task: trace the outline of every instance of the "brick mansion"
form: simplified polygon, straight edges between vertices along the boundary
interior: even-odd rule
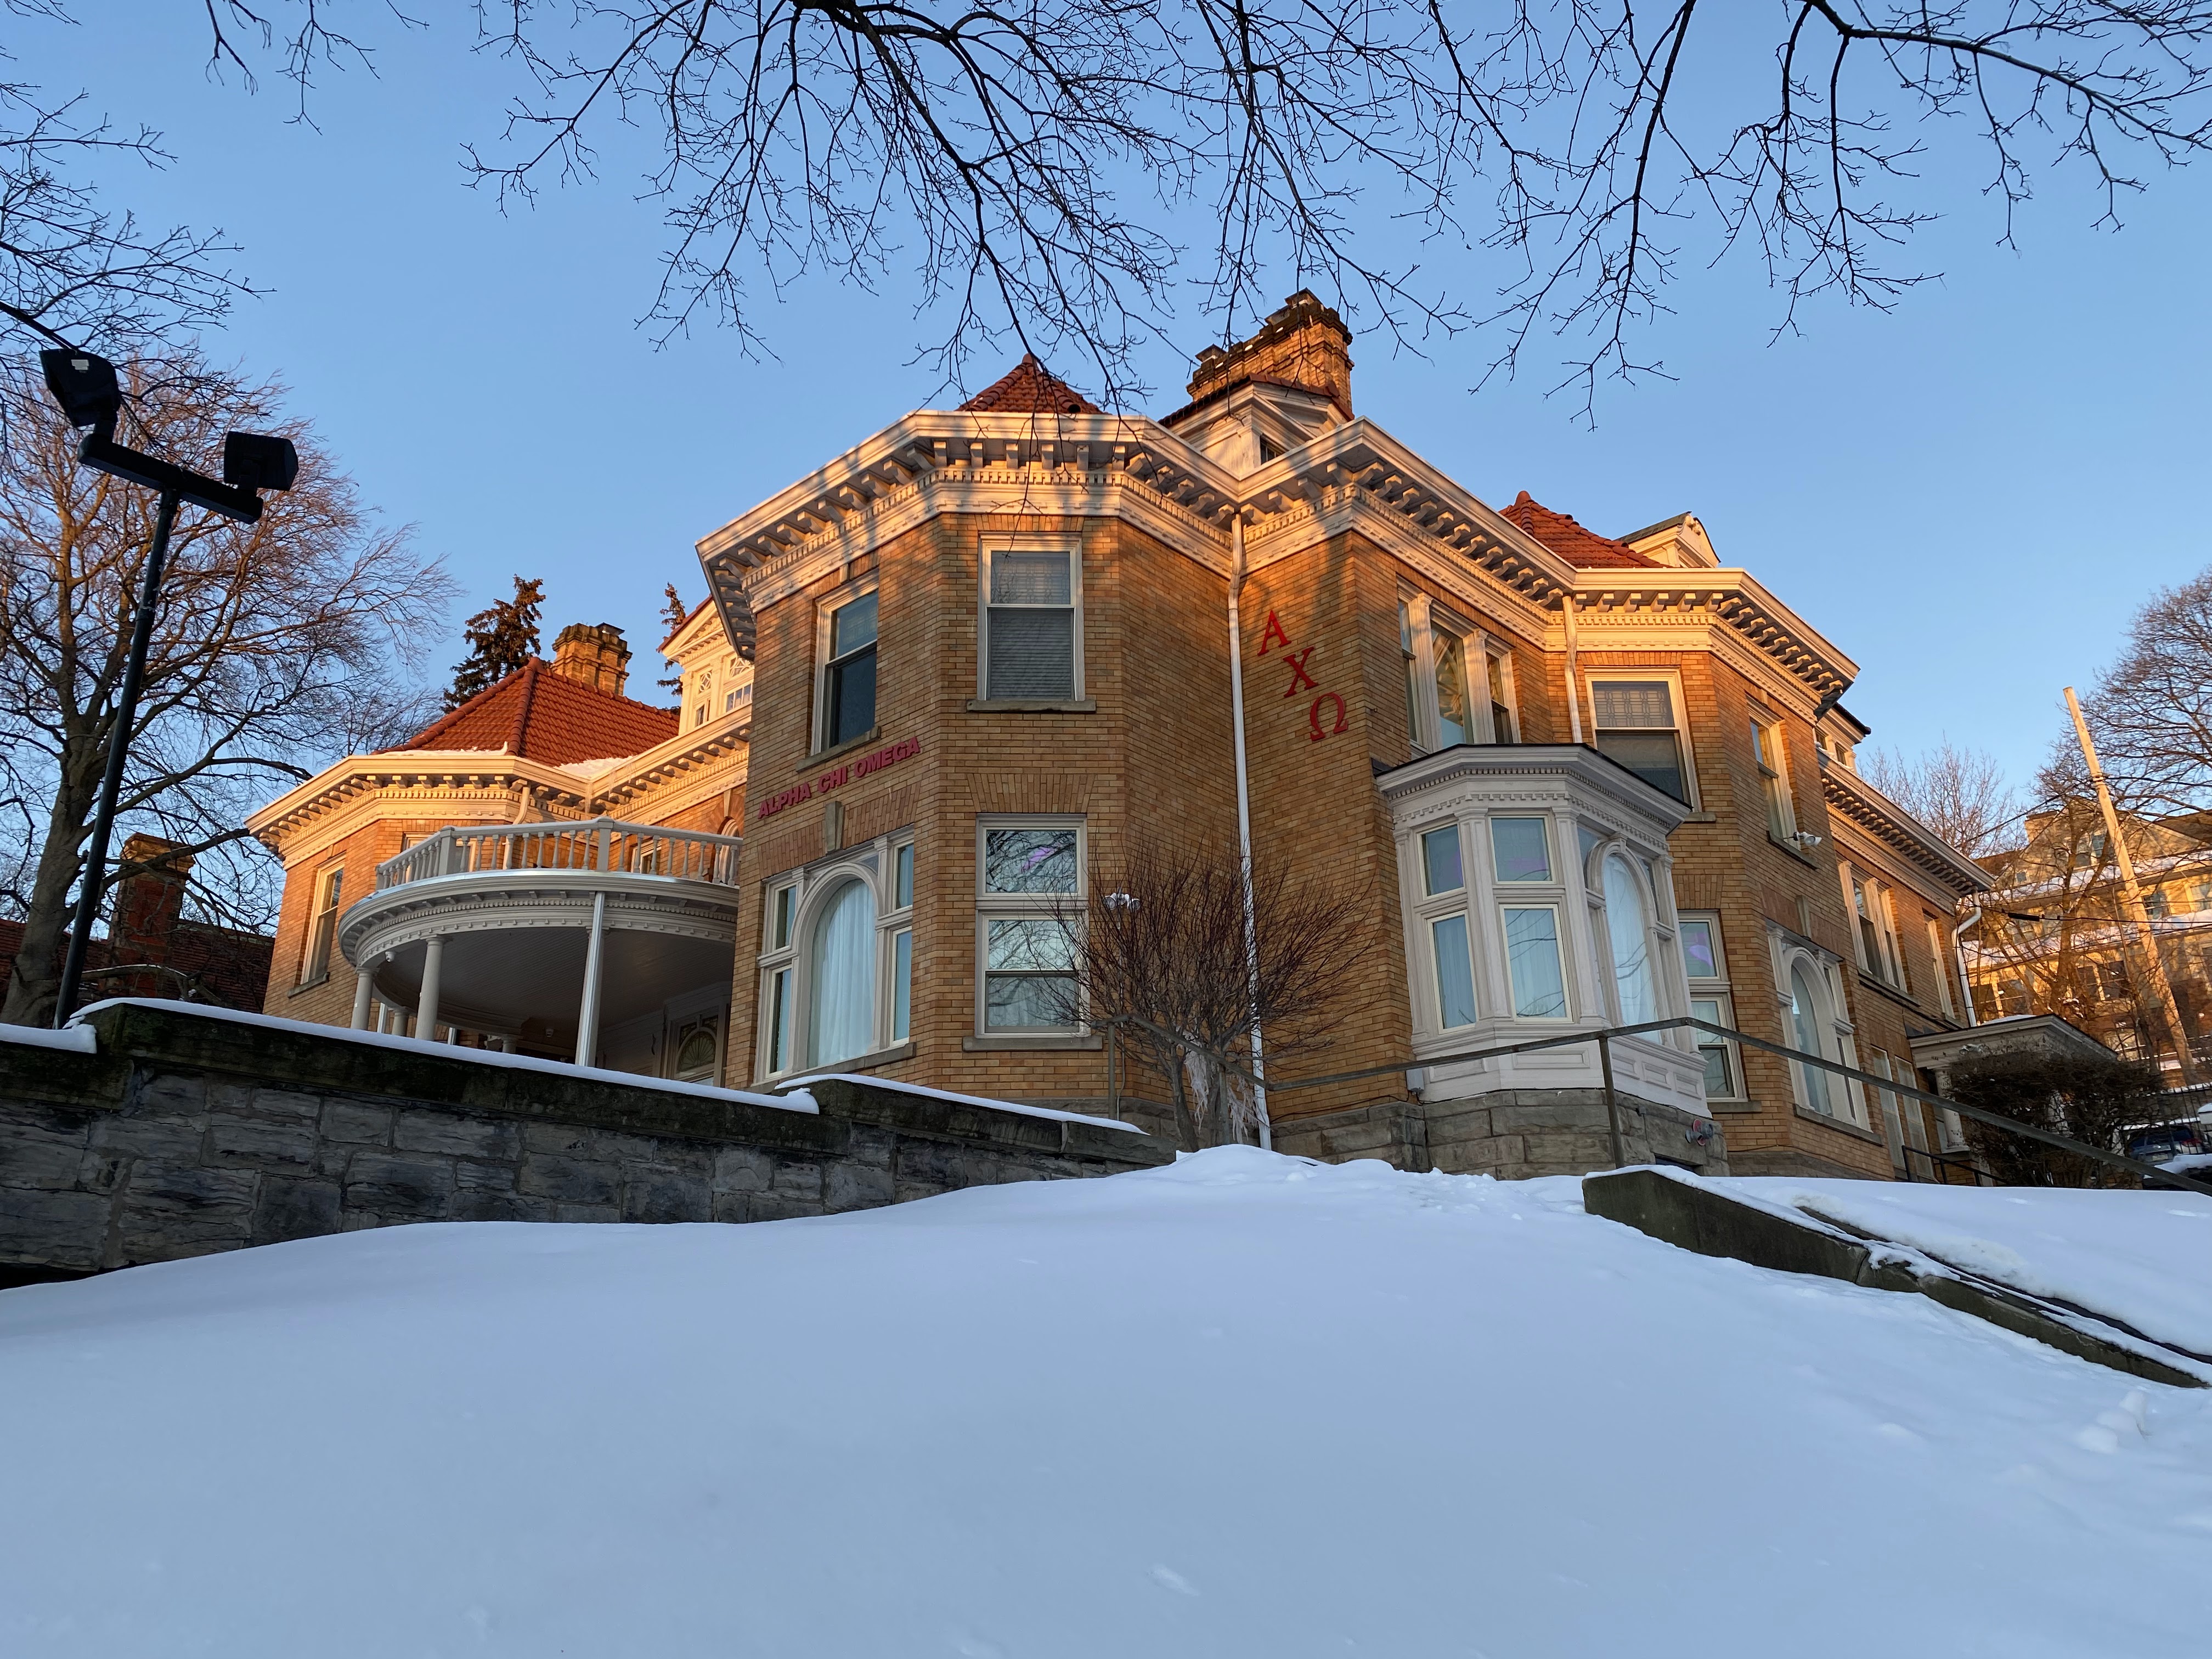
[[[1158,1125],[1162,1089],[1066,1009],[1067,945],[1054,918],[1112,885],[1146,848],[1237,847],[1242,792],[1255,860],[1353,894],[1383,944],[1331,994],[1340,1018],[1302,1073],[1371,1075],[1269,1097],[1273,1145],[1285,1152],[1517,1176],[1608,1163],[1595,1044],[1486,1056],[1482,1049],[1685,1014],[1917,1086],[1926,1054],[1965,1026],[1954,912],[1983,872],[1857,775],[1851,658],[1744,568],[1728,564],[1688,513],[1613,538],[1527,495],[1492,507],[1353,407],[1350,331],[1303,293],[1245,342],[1200,354],[1184,405],[1156,419],[1101,412],[1030,358],[958,410],[913,411],[697,543],[709,594],[660,646],[681,672],[675,708],[629,696],[629,647],[611,627],[568,626],[554,648],[394,749],[349,757],[267,805],[251,822],[286,872],[267,1012],[742,1089],[844,1072]],[[1638,1155],[1742,1173],[1926,1175],[1946,1133],[1917,1103],[1722,1038],[1680,1030],[1612,1040],[1613,1085],[1633,1107]]]

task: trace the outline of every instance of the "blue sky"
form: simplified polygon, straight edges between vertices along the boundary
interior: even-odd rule
[[[1931,192],[1947,216],[1906,258],[1944,275],[1886,315],[1816,304],[1798,337],[1768,343],[1777,305],[1747,264],[1692,276],[1672,297],[1678,311],[1642,342],[1678,378],[1606,393],[1590,432],[1540,373],[1470,393],[1489,355],[1480,342],[1445,343],[1424,362],[1366,335],[1354,343],[1358,406],[1496,505],[1520,489],[1616,534],[1687,508],[1705,520],[1724,562],[1744,564],[1861,663],[1849,704],[1883,744],[1917,751],[1943,735],[1988,749],[2024,779],[2064,723],[2060,687],[2092,680],[2142,598],[2212,563],[2203,524],[2212,173],[2160,174],[2117,235],[2088,228],[2095,204],[2065,179],[2044,180],[2015,252],[1994,246],[1999,221],[1966,175]],[[933,377],[906,364],[917,336],[906,305],[826,284],[801,289],[763,315],[778,361],[750,361],[711,326],[661,349],[634,324],[651,301],[661,233],[617,156],[599,179],[507,215],[463,183],[461,143],[496,137],[505,71],[468,53],[465,8],[443,9],[433,30],[380,32],[380,73],[325,76],[311,127],[295,123],[289,87],[268,79],[257,96],[207,82],[193,8],[168,0],[118,0],[88,29],[10,20],[19,77],[89,93],[92,107],[161,128],[179,159],[167,173],[113,182],[147,218],[222,225],[244,247],[238,266],[271,291],[241,307],[213,349],[253,371],[279,374],[374,502],[448,561],[468,597],[428,655],[438,670],[458,656],[458,620],[521,574],[546,580],[548,634],[572,620],[617,622],[644,653],[657,638],[661,585],[701,592],[693,540],[927,398]],[[1179,400],[1182,363],[1164,346],[1150,368],[1163,410]]]

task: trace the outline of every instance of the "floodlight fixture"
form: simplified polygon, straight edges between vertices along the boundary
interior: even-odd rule
[[[295,446],[288,438],[235,431],[226,434],[223,453],[223,480],[228,484],[249,489],[289,490],[296,478],[300,463]]]
[[[68,349],[43,350],[40,357],[48,388],[72,426],[112,431],[123,399],[116,368],[111,362],[94,354]]]

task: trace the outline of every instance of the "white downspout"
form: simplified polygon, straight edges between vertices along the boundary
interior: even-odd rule
[[[1256,1111],[1261,1149],[1272,1151],[1272,1127],[1267,1103],[1261,1030],[1256,1016],[1259,980],[1242,665],[1240,600],[1246,573],[1245,531],[1241,507],[1232,519],[1232,573],[1229,586],[1228,627],[1232,697],[1232,717],[1244,939],[1249,995],[1255,1014],[1250,1030]]]
[[[1974,904],[1966,917],[1949,932],[1955,972],[1962,998],[1962,1012],[1966,1024],[1970,1028],[1978,1024],[1973,1006],[1971,982],[1967,975],[1961,949],[1962,936],[1966,929],[1977,924],[1983,916],[1982,906]]]
[[[1565,653],[1566,688],[1570,720],[1571,742],[1579,746],[1584,743],[1584,733],[1579,709],[1578,679],[1578,642],[1576,605],[1573,592],[1563,589],[1561,597]]]

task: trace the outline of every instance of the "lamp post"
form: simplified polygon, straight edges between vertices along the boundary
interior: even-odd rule
[[[41,353],[41,364],[50,392],[73,427],[91,428],[78,449],[80,464],[160,492],[155,532],[133,617],[131,632],[109,738],[106,764],[82,875],[53,1022],[58,1030],[76,1011],[94,921],[106,883],[106,856],[172,532],[180,502],[187,501],[241,522],[256,522],[262,512],[258,489],[289,489],[295,480],[299,463],[294,446],[285,438],[232,431],[224,439],[224,478],[221,482],[116,443],[113,435],[123,400],[114,365],[91,352],[50,349]]]

